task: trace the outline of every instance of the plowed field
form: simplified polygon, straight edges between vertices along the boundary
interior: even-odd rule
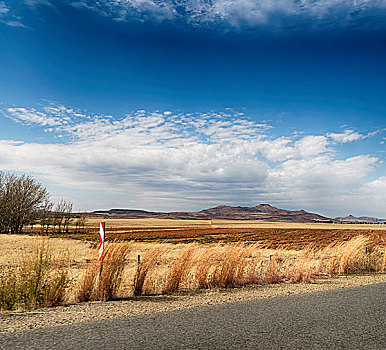
[[[192,228],[170,227],[166,228],[154,227],[140,227],[136,228],[130,227],[114,227],[106,229],[106,241],[131,241],[154,242],[183,243],[190,243],[195,242],[200,243],[231,242],[259,242],[263,247],[276,248],[283,248],[300,249],[310,245],[320,248],[324,247],[336,241],[346,241],[358,235],[365,235],[369,237],[373,245],[384,247],[386,246],[386,230],[346,229],[274,228]],[[90,228],[88,233],[61,234],[60,237],[63,237],[98,242],[98,230]]]

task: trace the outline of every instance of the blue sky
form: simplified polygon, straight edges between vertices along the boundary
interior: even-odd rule
[[[123,0],[117,1],[26,0],[0,2],[0,170],[30,173],[50,189],[54,202],[63,196],[74,202],[75,209],[88,210],[116,207],[155,210],[195,210],[220,204],[239,205],[255,205],[263,202],[289,209],[304,209],[331,216],[351,214],[386,217],[386,168],[385,164],[386,114],[386,1],[300,0],[220,0],[204,1],[182,0]]]

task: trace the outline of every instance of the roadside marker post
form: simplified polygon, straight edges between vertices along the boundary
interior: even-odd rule
[[[100,228],[99,239],[98,256],[98,261],[103,262],[103,252],[104,248],[105,232],[105,222],[100,222]]]

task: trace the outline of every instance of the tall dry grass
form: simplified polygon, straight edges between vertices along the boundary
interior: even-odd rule
[[[386,252],[378,248],[370,248],[370,239],[364,236],[358,236],[346,242],[340,242],[323,249],[307,248],[293,256],[288,251],[263,249],[261,246],[240,244],[223,246],[218,244],[207,248],[193,260],[194,253],[191,247],[186,248],[172,265],[168,284],[164,291],[171,292],[178,290],[185,277],[192,274],[195,282],[195,288],[199,289],[213,287],[228,288],[251,284],[268,284],[285,282],[292,283],[309,282],[318,276],[355,273],[386,272]]]
[[[146,281],[146,279],[149,274],[154,267],[164,251],[164,247],[156,246],[145,253],[142,259],[141,257],[138,261],[137,269],[134,277],[133,288],[133,292],[134,296],[138,296],[143,294],[144,290],[144,286]]]
[[[65,297],[65,293],[70,281],[70,275],[68,255],[62,255],[56,258],[52,256],[49,246],[44,242],[37,246],[33,253],[24,256],[19,267],[14,269],[7,269],[1,272],[0,279],[0,310],[25,309],[31,309],[43,306],[53,306],[62,303]]]
[[[213,267],[214,262],[218,256],[218,249],[219,245],[217,244],[205,249],[198,257],[196,261],[195,271],[194,275],[194,279],[196,288],[200,289],[209,288],[210,284],[209,280],[211,276],[210,272]]]
[[[379,249],[370,246],[370,240],[365,236],[360,235],[346,242],[333,244],[323,250],[321,259],[326,261],[325,266],[326,273],[333,275],[355,273],[378,272],[382,272],[385,268],[384,260],[385,258],[385,252],[383,252]]]
[[[194,256],[196,245],[189,245],[184,249],[183,249],[179,256],[174,262],[170,268],[170,271],[168,275],[166,285],[162,293],[171,293],[177,291],[182,283],[186,280],[189,274],[194,263]]]
[[[125,243],[106,243],[103,265],[98,262],[96,256],[92,258],[77,283],[70,283],[70,268],[69,257],[63,256],[53,258],[48,246],[41,246],[35,252],[24,259],[18,268],[0,271],[0,309],[32,308],[57,305],[69,299],[69,293],[73,293],[76,285],[76,301],[109,300],[118,297],[125,297],[163,293],[173,293],[183,289],[228,288],[252,284],[293,283],[308,282],[320,275],[335,275],[357,273],[369,273],[386,272],[386,259],[385,248],[370,246],[370,240],[365,236],[357,236],[346,242],[339,242],[322,249],[311,247],[298,251],[272,249],[264,248],[256,244],[215,244],[207,246],[199,245],[154,245],[149,248],[141,246],[142,251],[147,248],[139,261],[136,259],[138,252],[134,250],[134,245]]]
[[[109,243],[104,251],[104,257],[103,262],[100,262],[95,258],[91,260],[81,281],[77,299],[79,301],[102,300],[110,300],[117,297],[122,277],[122,273],[126,264],[126,258],[131,248],[129,243]]]
[[[162,291],[168,293],[174,292],[181,289],[181,285],[189,286],[188,279],[193,281],[191,288],[203,289],[212,287],[227,288],[251,284],[294,283],[309,282],[321,275],[330,275],[355,273],[386,272],[386,258],[385,251],[380,248],[370,248],[370,239],[364,236],[358,236],[346,242],[340,242],[323,249],[318,249],[314,247],[309,247],[300,251],[274,250],[263,248],[258,245],[236,244],[224,245],[216,244],[204,249],[199,246],[189,246],[183,250],[177,258],[172,262],[165,287]]]
[[[232,246],[224,247],[218,250],[217,259],[218,262],[211,276],[209,276],[209,285],[217,287],[226,288],[233,287],[244,283],[244,272],[246,265],[246,258],[250,253],[249,248],[244,245],[236,245]]]

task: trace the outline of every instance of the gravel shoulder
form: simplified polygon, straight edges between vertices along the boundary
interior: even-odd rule
[[[213,289],[196,292],[189,292],[163,296],[150,296],[104,302],[92,302],[68,305],[51,308],[44,308],[27,312],[0,312],[0,333],[16,332],[34,329],[52,327],[93,321],[125,316],[129,317],[134,315],[147,314],[190,308],[206,305],[224,304],[233,302],[269,298],[291,294],[299,294],[357,286],[386,282],[386,274],[377,274],[375,275],[360,275],[342,276],[334,278],[320,278],[311,283],[287,284],[260,286],[252,286],[230,289]]]

